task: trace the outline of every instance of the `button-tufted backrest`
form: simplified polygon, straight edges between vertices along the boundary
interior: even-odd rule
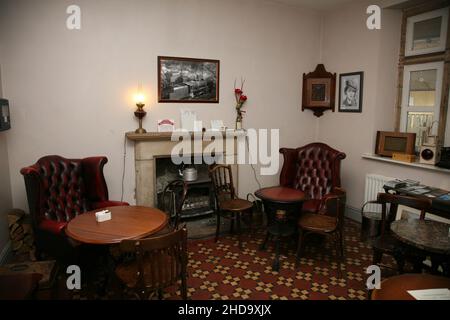
[[[82,164],[80,160],[71,160],[55,156],[41,158],[36,164],[39,174],[41,186],[40,199],[40,204],[41,212],[47,219],[59,221],[69,221],[79,214],[88,211],[88,205],[82,171]]]
[[[340,161],[346,157],[344,153],[334,149],[323,143],[313,143],[297,149],[288,149],[284,148],[279,151],[284,154],[285,161],[280,177],[280,184],[283,186],[289,186],[303,191],[312,199],[320,199],[326,194],[330,192],[333,187],[340,187]]]

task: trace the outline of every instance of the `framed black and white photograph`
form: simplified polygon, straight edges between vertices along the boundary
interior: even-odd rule
[[[158,101],[163,103],[165,102],[188,103],[219,103],[219,83],[220,61],[218,60],[170,57],[166,57],[158,56]]]
[[[362,112],[363,90],[363,82],[364,72],[355,72],[353,73],[340,74],[339,100],[339,112]]]

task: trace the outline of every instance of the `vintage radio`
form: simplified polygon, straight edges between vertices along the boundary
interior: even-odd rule
[[[400,153],[412,155],[415,154],[415,149],[416,133],[387,132],[389,131],[378,131],[377,133],[375,154],[382,156],[391,157],[393,156],[393,153]]]

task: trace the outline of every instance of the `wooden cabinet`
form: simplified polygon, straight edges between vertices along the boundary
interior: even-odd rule
[[[329,110],[335,111],[335,101],[336,79],[336,73],[327,72],[323,64],[319,64],[314,71],[307,74],[303,74],[303,87],[302,112],[306,109],[312,110],[317,117],[322,116],[324,111]]]

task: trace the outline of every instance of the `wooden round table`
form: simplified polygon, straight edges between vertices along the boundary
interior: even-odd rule
[[[307,200],[305,193],[301,191],[296,189],[278,186],[273,187],[269,187],[260,189],[255,192],[256,196],[264,201],[279,204],[300,204]]]
[[[371,295],[371,300],[415,300],[415,298],[406,291],[412,290],[435,289],[450,288],[450,278],[442,277],[426,274],[402,274],[404,275],[395,276],[387,279],[381,282],[381,288],[373,291]]]
[[[111,211],[112,220],[101,222],[96,222],[95,213],[101,210],[90,211],[77,216],[69,222],[65,233],[72,238],[80,242],[90,244],[114,244],[119,243],[123,240],[136,239],[146,237],[163,229],[168,224],[168,218],[167,214],[158,209],[154,208],[138,206],[120,206],[105,208]]]
[[[272,235],[275,239],[276,249],[276,253],[272,268],[277,272],[279,269],[280,238],[290,236],[294,234],[297,228],[298,215],[301,211],[303,202],[308,199],[305,193],[296,189],[278,186],[274,187],[263,188],[255,191],[255,196],[259,198],[263,201],[264,206],[267,217],[268,224],[266,237],[260,248],[261,250],[265,249],[267,242]]]

